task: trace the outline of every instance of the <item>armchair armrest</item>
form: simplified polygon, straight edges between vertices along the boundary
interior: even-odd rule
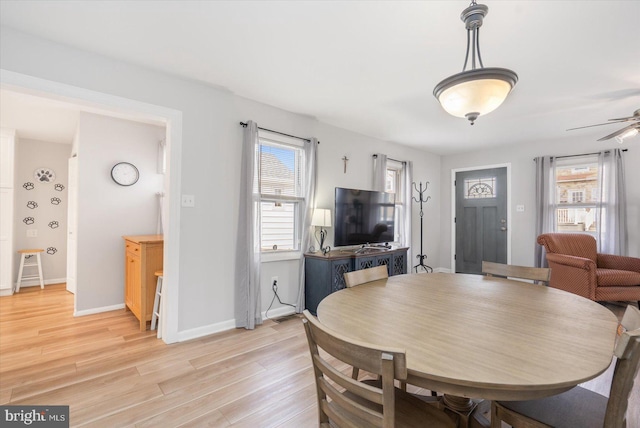
[[[598,267],[608,269],[613,269],[640,272],[640,258],[631,257],[608,254],[597,253],[597,261]]]
[[[597,285],[596,266],[595,262],[588,258],[552,253],[547,253],[546,256],[551,271],[550,286],[556,288],[576,294],[594,300]]]
[[[595,273],[596,265],[591,259],[574,256],[560,254],[554,253],[547,253],[546,257],[549,263],[556,263],[567,266],[575,268],[583,269],[588,271],[593,270]]]

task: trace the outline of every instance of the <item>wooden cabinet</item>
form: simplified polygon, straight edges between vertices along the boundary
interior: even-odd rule
[[[124,236],[125,248],[125,307],[133,313],[140,322],[140,330],[144,331],[147,327],[147,321],[151,321],[157,279],[155,272],[163,269],[163,235],[137,235],[135,236]]]
[[[305,307],[315,315],[317,307],[321,300],[328,295],[346,287],[344,280],[344,273],[383,265],[387,266],[389,276],[407,273],[407,248],[397,248],[386,251],[364,254],[355,254],[351,252],[336,250],[323,255],[322,253],[305,253]]]

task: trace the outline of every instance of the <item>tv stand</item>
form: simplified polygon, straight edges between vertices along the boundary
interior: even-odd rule
[[[407,274],[407,247],[393,248],[383,244],[379,246],[368,245],[355,250],[334,250],[324,255],[320,253],[305,253],[305,307],[315,315],[317,307],[322,299],[332,293],[346,287],[343,277],[344,273],[383,265],[387,267],[389,276]]]

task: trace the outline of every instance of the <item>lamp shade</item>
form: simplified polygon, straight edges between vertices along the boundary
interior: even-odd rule
[[[328,209],[315,209],[313,214],[311,226],[315,226],[326,227],[331,227],[331,211]]]
[[[462,72],[449,77],[438,84],[434,90],[434,94],[446,112],[454,116],[474,120],[479,116],[487,114],[499,107],[504,101],[518,80],[517,74],[510,70],[502,68],[481,68]]]

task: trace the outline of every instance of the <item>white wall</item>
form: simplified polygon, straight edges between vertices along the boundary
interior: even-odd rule
[[[44,280],[46,284],[66,282],[67,197],[67,161],[72,147],[68,144],[61,144],[24,139],[20,139],[16,145],[15,168],[16,172],[14,224],[14,250],[33,248],[41,248],[46,251],[41,255]],[[35,170],[43,167],[51,169],[56,174],[53,181],[43,181],[34,176]],[[17,278],[20,258],[14,257],[14,282]],[[27,237],[27,229],[37,232],[37,237]],[[37,283],[37,281],[30,281],[26,284]]]
[[[156,192],[163,190],[163,176],[157,173],[158,142],[165,137],[165,128],[82,112],[79,117],[77,138],[78,144],[78,243],[76,310],[79,312],[122,304],[124,300],[124,250],[123,235],[156,234],[158,208]],[[139,181],[133,186],[120,186],[111,179],[110,173],[112,166],[121,161],[130,162],[136,166],[140,173]]]
[[[365,137],[319,123],[313,118],[288,112],[235,96],[226,90],[196,83],[70,48],[4,28],[0,38],[0,51],[3,69],[178,110],[183,113],[181,194],[195,194],[196,207],[181,209],[180,216],[179,310],[178,331],[183,333],[181,337],[209,332],[233,319],[234,274],[238,210],[241,143],[242,129],[238,123],[250,119],[265,127],[300,136],[316,136],[320,141],[320,182],[318,206],[333,206],[333,187],[371,187],[371,153],[383,152],[394,158],[413,160],[416,180],[431,181],[430,194],[433,198],[425,209],[426,228],[425,251],[429,256],[428,262],[435,267],[439,256],[435,253],[439,239],[439,173],[437,156]],[[263,269],[263,311],[271,299],[270,276],[280,276],[280,294],[283,301],[295,302],[297,286],[297,261],[266,263]],[[81,303],[85,308],[112,300],[116,297],[110,293]],[[78,268],[86,272],[103,272],[96,257],[86,266]],[[414,218],[414,245],[419,245],[419,219]],[[350,159],[347,175],[343,174],[341,157],[346,154]],[[79,141],[79,154],[83,156],[83,142]],[[87,247],[78,249],[80,253],[87,251]]]
[[[629,243],[629,256],[640,257],[640,184],[640,147],[637,143],[637,139],[632,139],[621,146],[614,141],[602,142],[592,141],[573,135],[561,135],[562,139],[527,145],[498,147],[494,149],[443,157],[442,161],[440,187],[443,203],[440,227],[442,232],[440,246],[443,257],[440,261],[442,266],[450,268],[451,248],[451,170],[454,169],[494,164],[511,163],[512,189],[512,199],[509,203],[512,215],[510,226],[512,233],[512,263],[531,266],[534,262],[535,240],[535,163],[533,159],[539,156],[552,155],[557,156],[590,153],[611,148],[628,148],[625,157],[628,213]],[[525,212],[516,212],[516,205],[525,205]]]
[[[414,181],[430,181],[429,189],[426,194],[433,198],[424,206],[425,231],[424,242],[424,251],[428,256],[426,263],[434,267],[439,266],[438,243],[440,239],[439,223],[440,219],[439,202],[440,157],[423,151],[404,146],[375,139],[322,123],[305,116],[297,115],[262,104],[241,98],[235,98],[237,119],[234,124],[240,121],[253,120],[260,126],[303,137],[316,137],[320,142],[318,149],[318,183],[316,203],[317,208],[330,208],[334,215],[334,188],[339,187],[372,189],[373,173],[373,153],[383,153],[394,159],[413,161]],[[283,302],[295,303],[297,295],[298,273],[298,261],[277,262],[263,263],[261,273],[262,310],[266,310],[273,297],[271,277],[278,276],[278,293]],[[419,253],[420,240],[419,231],[420,225],[418,204],[412,204],[413,213],[412,248],[414,256],[408,264],[415,265],[415,255]],[[238,125],[233,156],[237,156],[232,164],[236,169],[240,162],[241,129]],[[333,231],[331,227],[328,231],[328,245],[333,246]],[[349,159],[345,173],[342,158],[346,155]],[[276,300],[273,307],[281,307]]]

